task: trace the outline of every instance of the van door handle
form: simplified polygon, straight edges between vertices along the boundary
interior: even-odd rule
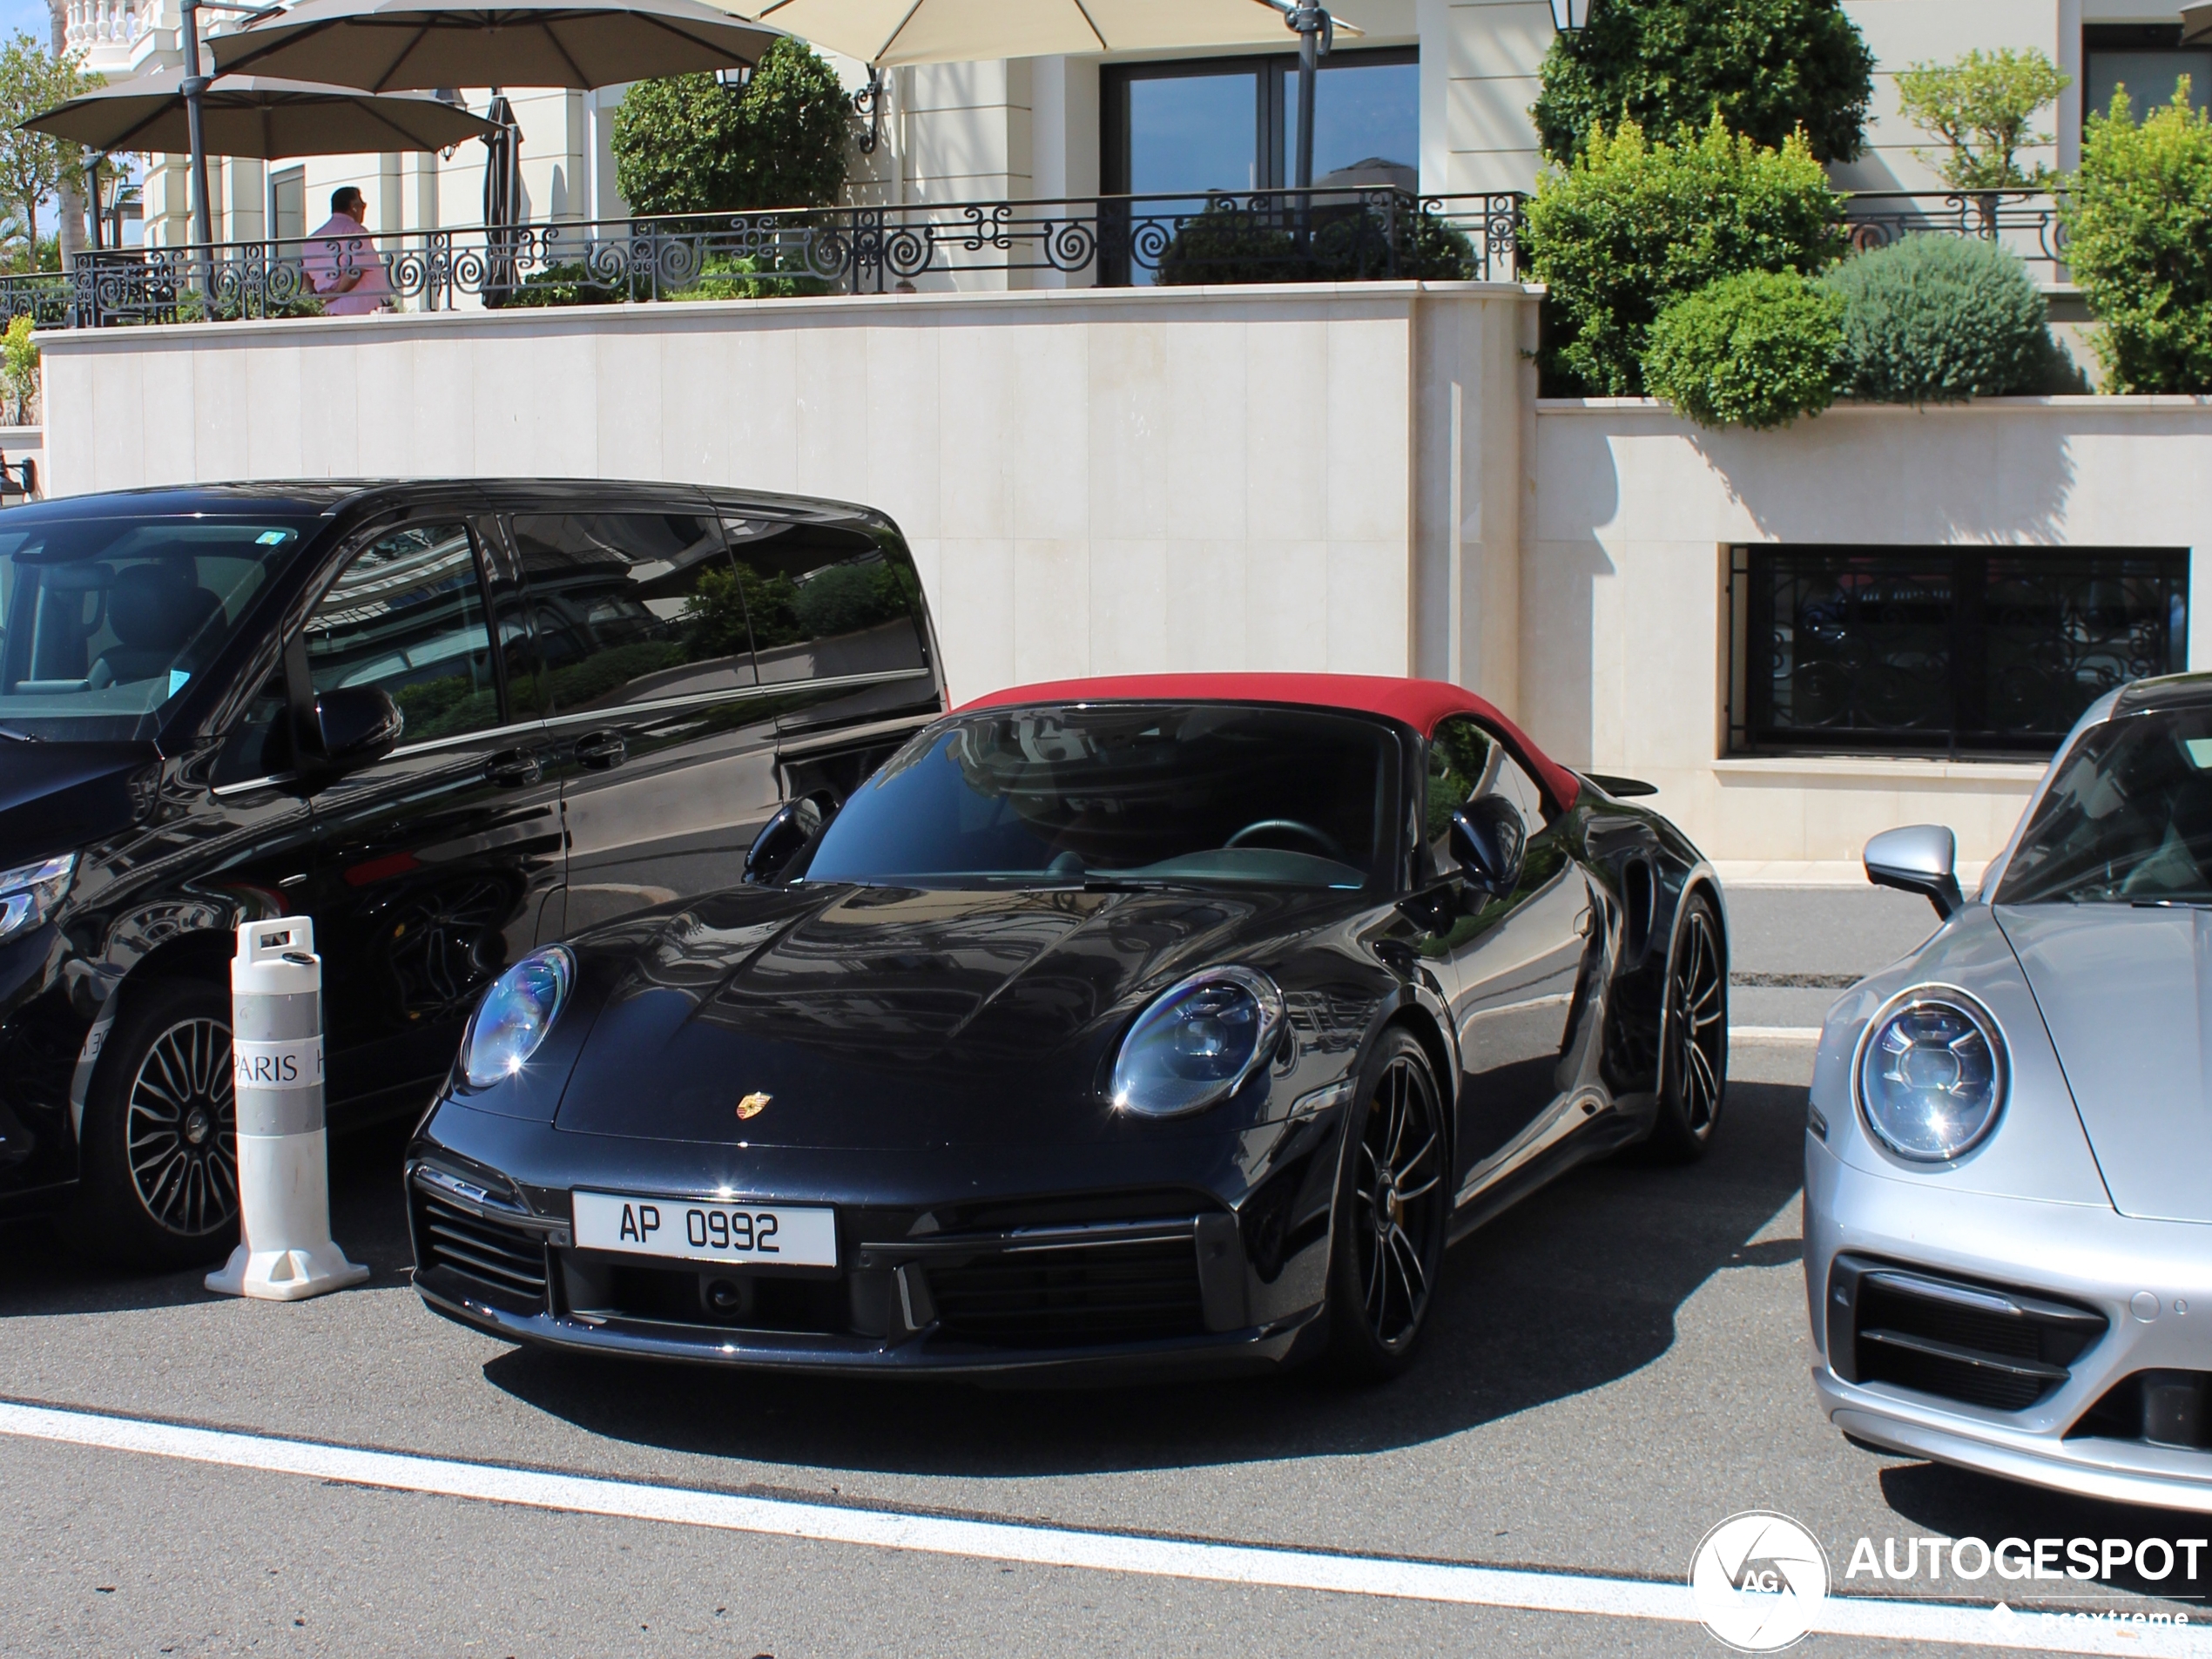
[[[600,731],[582,735],[576,740],[573,752],[575,759],[579,765],[597,769],[609,768],[620,764],[625,757],[626,746],[622,733],[613,731]]]
[[[543,768],[535,751],[518,748],[496,753],[487,759],[484,774],[489,782],[501,786],[527,786],[541,782]]]

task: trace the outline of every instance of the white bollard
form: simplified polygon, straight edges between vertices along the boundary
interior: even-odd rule
[[[314,954],[312,920],[296,917],[240,925],[232,970],[234,1085],[242,1238],[224,1268],[204,1280],[210,1291],[274,1300],[299,1299],[360,1283],[371,1270],[350,1263],[330,1238],[320,960]]]

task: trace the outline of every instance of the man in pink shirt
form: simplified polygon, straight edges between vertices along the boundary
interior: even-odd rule
[[[332,217],[311,234],[302,263],[308,283],[322,302],[326,315],[364,314],[392,307],[393,293],[385,269],[366,233],[366,200],[360,190],[350,185],[340,188],[332,197]]]

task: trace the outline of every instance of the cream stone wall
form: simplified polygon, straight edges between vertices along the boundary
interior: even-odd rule
[[[1643,778],[1661,786],[1659,802],[1716,860],[1854,860],[1868,834],[1896,824],[1938,820],[1958,830],[1962,860],[1979,863],[2001,848],[2040,766],[1914,760],[1725,757],[1725,556],[1730,545],[1758,543],[2190,548],[2192,593],[2212,591],[2206,526],[2212,525],[2212,398],[1994,399],[1949,408],[1839,408],[1778,433],[1707,433],[1643,400],[1544,400],[1534,406],[1532,531],[1523,547],[1519,702],[1539,740],[1571,763]],[[2212,604],[2195,606],[2188,651],[2191,666],[2212,664]]]
[[[225,479],[502,475],[605,476],[723,483],[863,501],[891,513],[914,544],[958,698],[1024,679],[1192,668],[1446,673],[1455,640],[1463,677],[1511,700],[1532,296],[1515,285],[1401,285],[894,295],[55,332],[43,336],[52,492]],[[1461,624],[1448,621],[1455,560]]]

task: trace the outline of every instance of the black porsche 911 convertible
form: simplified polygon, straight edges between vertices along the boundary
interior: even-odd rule
[[[740,888],[649,911],[519,960],[488,990],[407,1163],[418,1291],[433,1310],[512,1341],[754,1366],[998,1375],[1276,1365],[1316,1355],[1372,1377],[1402,1368],[1420,1340],[1449,1243],[1565,1169],[1633,1141],[1694,1157],[1716,1131],[1726,1077],[1726,933],[1716,877],[1666,819],[1619,798],[1642,787],[1558,766],[1485,702],[1444,683],[1325,676],[1201,675],[1017,687],[930,723],[843,802],[794,799],[760,833]]]

